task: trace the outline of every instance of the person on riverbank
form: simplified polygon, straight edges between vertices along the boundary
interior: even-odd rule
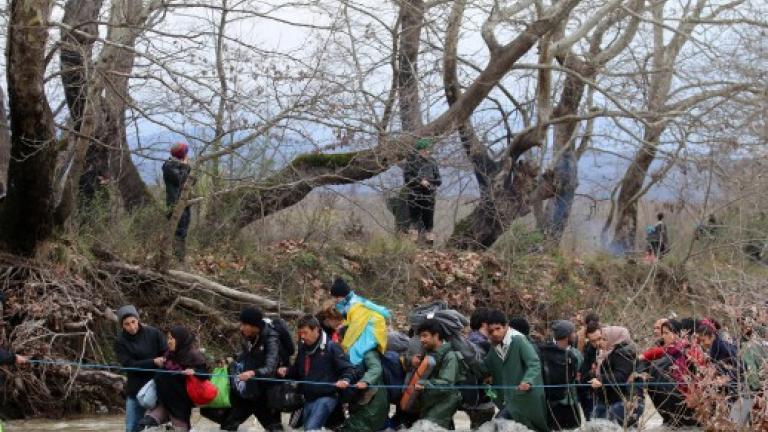
[[[355,369],[341,347],[332,341],[325,332],[321,329],[321,325],[314,315],[305,315],[297,322],[298,332],[301,343],[296,359],[290,368],[282,367],[278,369],[278,376],[294,380],[310,381],[318,384],[300,384],[300,390],[305,400],[303,415],[304,430],[309,431],[319,430],[324,427],[329,417],[339,403],[337,389],[347,389],[356,376]]]
[[[582,366],[580,372],[580,384],[588,384],[595,376],[598,347],[597,343],[590,340],[589,334],[601,329],[600,318],[596,312],[590,312],[584,316],[583,324],[577,332],[576,337],[576,346],[582,355]],[[586,421],[590,420],[594,405],[594,392],[590,387],[582,385],[577,388],[579,400]]]
[[[201,409],[202,415],[218,423],[223,431],[234,431],[253,414],[267,432],[283,431],[280,412],[270,407],[268,400],[268,392],[272,385],[262,381],[253,380],[253,378],[275,378],[277,369],[280,365],[280,341],[278,333],[265,322],[262,311],[255,307],[246,307],[241,312],[239,318],[241,334],[243,338],[242,349],[234,364],[233,373],[238,376],[230,390],[231,409]]]
[[[150,370],[163,367],[164,362],[163,355],[168,349],[165,335],[159,330],[154,327],[146,325],[140,322],[138,311],[133,305],[124,305],[117,310],[118,321],[122,327],[114,344],[114,351],[121,366],[128,368],[145,369],[143,370],[130,370],[126,371],[127,379],[124,389],[124,393],[126,400],[125,411],[126,415],[125,422],[126,432],[135,432],[146,410],[140,405],[136,397],[140,389],[153,378],[154,373]]]
[[[415,145],[415,151],[408,156],[403,171],[404,184],[407,191],[407,207],[410,220],[409,227],[409,234],[412,238],[423,239],[431,245],[435,239],[433,233],[435,205],[437,189],[442,183],[438,165],[434,158],[430,155],[431,140],[427,138],[420,138]]]
[[[181,192],[190,172],[188,151],[189,153],[189,146],[185,143],[176,143],[171,147],[170,152],[171,157],[165,161],[162,167],[163,178],[166,189],[166,203],[168,210],[168,218],[170,218],[174,207],[181,197]],[[191,211],[189,206],[186,206],[183,211],[179,220],[175,233],[174,243],[173,247],[176,258],[182,263],[186,255],[186,239],[191,218]]]
[[[359,367],[364,374],[354,386],[354,398],[349,404],[349,416],[339,430],[343,432],[377,432],[385,429],[389,411],[389,402],[387,388],[370,388],[384,384],[381,356],[374,348],[365,354],[363,363]]]
[[[148,412],[139,424],[141,430],[151,429],[170,422],[174,430],[178,432],[188,432],[191,427],[191,415],[194,405],[187,391],[187,380],[190,375],[202,380],[208,380],[210,371],[203,355],[195,346],[195,335],[185,327],[179,325],[172,327],[167,337],[168,349],[163,358],[163,371],[156,373],[154,377],[158,401],[157,406]]]
[[[489,337],[493,347],[485,359],[484,366],[491,377],[494,385],[505,386],[501,392],[504,397],[497,399],[497,405],[502,411],[500,417],[518,422],[529,428],[540,432],[548,430],[545,408],[545,398],[540,360],[534,347],[524,335],[509,327],[507,319],[504,313],[498,310],[492,310],[487,317]]]

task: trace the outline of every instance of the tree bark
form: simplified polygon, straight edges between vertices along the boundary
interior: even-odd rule
[[[247,186],[227,194],[230,200],[241,202],[240,211],[235,224],[240,229],[254,221],[298,203],[317,186],[347,184],[369,179],[381,173],[402,160],[410,153],[416,138],[440,136],[450,134],[466,121],[475,109],[520,58],[532,48],[541,36],[550,31],[565,18],[580,0],[567,0],[560,3],[557,10],[551,14],[530,24],[525,31],[505,45],[492,48],[489,63],[473,82],[448,110],[431,122],[408,134],[391,139],[384,138],[373,148],[356,152],[341,154],[306,154],[297,157],[285,167],[257,185]]]
[[[0,210],[0,241],[4,250],[26,256],[34,255],[39,245],[51,236],[54,225],[53,214],[55,206],[54,197],[54,174],[57,151],[53,116],[44,91],[45,59],[49,20],[53,2],[49,0],[11,0],[7,52],[7,74],[11,123],[11,158],[8,171],[8,192]]]
[[[7,189],[8,170],[9,166],[11,149],[11,139],[9,125],[7,121],[7,115],[5,107],[5,95],[1,87],[0,90],[0,204],[5,197]]]
[[[408,133],[415,131],[423,126],[419,90],[418,61],[421,33],[424,23],[424,0],[406,0],[401,3],[400,14],[401,34],[399,39],[400,45],[398,51],[399,56],[398,81],[401,126],[403,132]]]

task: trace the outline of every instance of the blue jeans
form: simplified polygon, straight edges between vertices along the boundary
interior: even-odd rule
[[[631,426],[635,424],[642,415],[644,411],[644,401],[641,398],[633,413],[626,413],[625,410],[625,403],[621,401],[608,405],[607,406],[605,401],[595,401],[594,410],[592,414],[592,418],[597,419],[607,419],[620,425],[624,425]],[[629,418],[624,418],[629,414]]]
[[[333,397],[322,397],[310,402],[306,402],[304,406],[303,416],[304,430],[307,431],[313,431],[323,429],[328,418],[334,410],[337,404],[337,399]]]
[[[128,397],[126,400],[125,411],[126,415],[125,420],[125,426],[126,432],[135,432],[138,427],[138,422],[144,417],[146,410],[139,403],[136,397]]]

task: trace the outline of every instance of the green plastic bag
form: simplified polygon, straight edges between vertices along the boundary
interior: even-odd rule
[[[215,409],[230,408],[231,406],[229,394],[229,386],[230,388],[228,370],[226,367],[220,367],[213,370],[210,381],[218,390],[216,398],[212,402],[205,406],[205,408],[211,408]]]

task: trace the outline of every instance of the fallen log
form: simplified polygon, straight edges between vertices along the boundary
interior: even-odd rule
[[[302,311],[294,309],[283,309],[280,303],[259,295],[235,289],[195,274],[177,270],[171,270],[166,274],[135,265],[117,261],[100,262],[99,266],[103,269],[118,273],[122,272],[136,275],[145,279],[161,281],[186,288],[191,288],[213,293],[234,301],[256,305],[282,316],[295,317],[303,315]]]

